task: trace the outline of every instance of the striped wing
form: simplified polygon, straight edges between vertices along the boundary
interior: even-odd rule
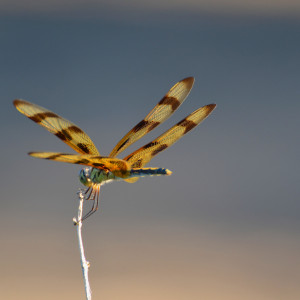
[[[121,159],[100,156],[94,155],[88,155],[86,154],[82,155],[70,154],[50,152],[30,152],[29,155],[38,158],[40,158],[68,163],[84,165],[100,169],[103,169],[111,171],[115,175],[122,178],[129,176],[130,172],[130,167],[129,163]]]
[[[63,118],[47,109],[26,101],[17,99],[13,103],[17,110],[26,116],[33,121],[42,126],[59,138],[77,152],[83,154],[99,155],[98,151],[94,144],[87,134],[81,130],[78,126]]]
[[[179,106],[181,105],[188,95],[193,85],[194,81],[194,77],[190,77],[184,79],[173,86],[169,91],[160,101],[146,117],[129,131],[119,142],[114,148],[110,154],[110,157],[115,157],[136,141],[155,128],[170,117]]]
[[[166,149],[172,145],[178,140],[191,130],[201,123],[213,110],[216,106],[216,104],[212,104],[204,106],[198,109],[178,123],[163,134],[151,142],[140,148],[123,159],[130,164],[131,168],[140,168],[147,164],[154,156]],[[127,182],[134,182],[138,179],[128,179]]]

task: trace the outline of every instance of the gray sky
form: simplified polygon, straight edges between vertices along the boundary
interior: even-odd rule
[[[159,0],[147,1],[129,0],[125,1],[119,0],[106,1],[96,0],[48,0],[44,1],[32,0],[27,0],[23,1],[17,0],[2,0],[0,3],[0,10],[4,13],[40,13],[63,12],[67,13],[71,11],[78,12],[90,11],[96,14],[103,14],[106,10],[123,15],[139,13],[145,14],[150,13],[168,12],[172,11],[177,12],[183,12],[188,11],[201,13],[205,12],[216,13],[238,14],[281,15],[299,15],[300,11],[300,3],[296,0],[275,0],[271,1],[267,0],[214,0],[188,0],[184,1],[176,0]]]

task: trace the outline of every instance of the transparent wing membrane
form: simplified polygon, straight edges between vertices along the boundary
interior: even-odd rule
[[[130,168],[129,164],[125,161],[121,159],[107,157],[90,155],[81,155],[61,153],[49,152],[30,152],[29,155],[34,157],[63,162],[88,166],[100,169],[108,170],[114,174],[115,176],[123,178],[128,176],[130,172]]]
[[[132,168],[140,168],[144,166],[155,156],[172,145],[181,138],[187,133],[201,123],[213,110],[216,106],[215,104],[211,104],[205,106],[198,109],[178,123],[160,136],[151,142],[140,148],[123,159],[129,163]]]
[[[111,157],[115,157],[139,139],[151,131],[159,125],[168,119],[179,107],[184,101],[188,95],[193,85],[194,81],[194,77],[188,77],[179,82],[175,84],[146,117],[129,131],[119,142],[114,148],[110,154]]]
[[[36,123],[47,129],[48,131],[52,133],[72,148],[77,152],[83,154],[100,155],[97,149],[92,141],[86,133],[73,123],[65,119],[54,113],[49,110],[42,107],[26,101],[17,99],[13,102],[17,110],[23,114]]]

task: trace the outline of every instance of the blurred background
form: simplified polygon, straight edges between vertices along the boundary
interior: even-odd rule
[[[259,1],[215,0],[105,1],[89,0],[39,1],[1,0],[0,5],[0,19],[1,133],[3,141],[1,149],[1,265],[0,286],[2,299],[84,299],[84,293],[76,232],[71,219],[76,215],[78,203],[76,193],[80,185],[78,178],[79,166],[31,158],[26,153],[30,151],[74,152],[61,141],[17,112],[11,103],[14,98],[22,98],[48,108],[78,125],[90,135],[102,155],[108,155],[120,138],[143,118],[176,82],[188,76],[197,78],[194,87],[186,102],[166,123],[127,150],[123,157],[152,139],[199,107],[211,103],[217,103],[217,108],[207,120],[175,145],[152,160],[149,166],[170,168],[173,176],[141,179],[136,184],[114,183],[102,187],[100,210],[85,222],[83,228],[86,255],[91,264],[90,278],[94,299],[156,299],[263,300],[300,299],[300,245],[299,158],[300,2],[295,0]]]

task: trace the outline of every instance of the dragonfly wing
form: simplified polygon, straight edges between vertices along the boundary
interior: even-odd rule
[[[77,126],[71,122],[63,118],[47,109],[26,101],[17,99],[13,103],[17,110],[26,116],[33,121],[42,126],[59,138],[77,152],[83,154],[99,155],[98,151],[94,144],[87,134],[83,131]]]
[[[194,128],[204,120],[213,110],[216,106],[215,104],[211,104],[205,106],[198,109],[178,123],[160,136],[151,142],[140,148],[123,159],[128,162],[132,168],[140,168],[147,164],[154,156],[166,149],[172,145],[187,133]]]
[[[194,77],[190,77],[182,80],[175,84],[146,117],[128,132],[119,142],[112,151],[110,155],[111,157],[115,157],[136,141],[155,128],[170,117],[179,106],[181,105],[188,95],[193,85],[194,81]]]
[[[81,155],[61,153],[51,152],[30,152],[29,155],[34,157],[63,162],[88,166],[100,169],[105,169],[110,171],[118,177],[124,178],[129,176],[130,172],[130,168],[129,163],[121,159],[92,155]]]

